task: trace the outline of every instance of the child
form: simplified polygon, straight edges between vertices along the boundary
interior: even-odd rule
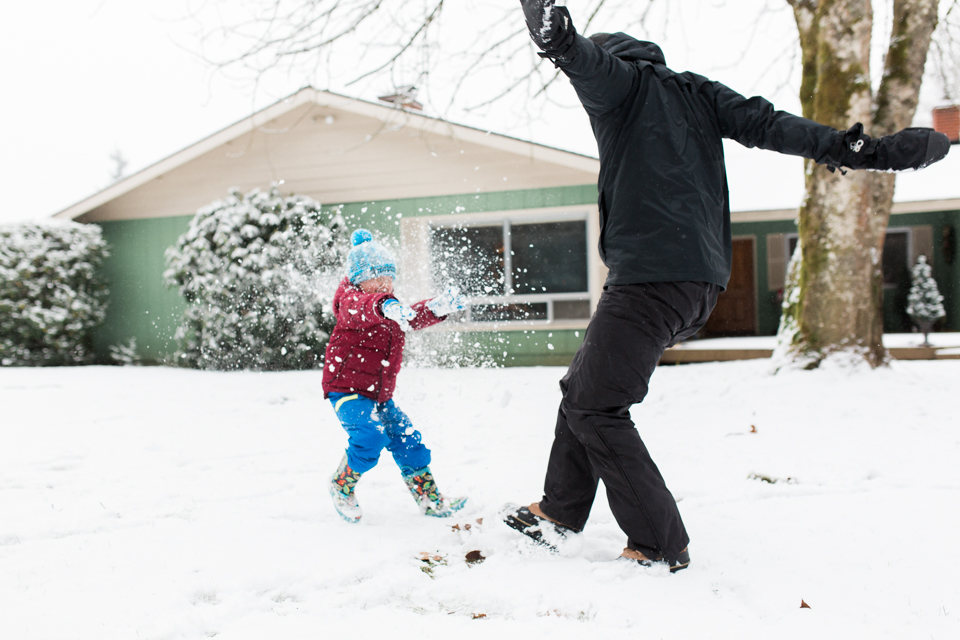
[[[374,467],[383,448],[388,448],[400,468],[404,480],[422,512],[432,517],[447,517],[465,505],[467,498],[446,498],[438,491],[429,467],[431,456],[409,419],[391,399],[401,364],[406,331],[425,328],[440,322],[451,313],[464,308],[464,298],[452,287],[433,300],[419,302],[410,307],[402,304],[392,295],[396,266],[388,251],[365,229],[358,229],[351,236],[352,249],[347,260],[348,275],[341,283],[332,301],[336,322],[326,350],[322,386],[349,438],[347,450],[329,485],[335,508],[347,522],[357,523],[362,515],[354,492],[361,475]]]

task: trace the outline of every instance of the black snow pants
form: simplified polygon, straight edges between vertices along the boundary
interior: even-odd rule
[[[697,282],[664,282],[605,287],[582,344],[560,384],[563,392],[540,508],[550,517],[577,530],[582,530],[588,518],[600,480],[604,482],[611,511],[628,538],[628,546],[651,558],[663,557],[672,562],[690,542],[676,504],[630,417],[629,408],[647,395],[649,380],[664,350],[695,334],[706,322],[721,290],[716,284]]]

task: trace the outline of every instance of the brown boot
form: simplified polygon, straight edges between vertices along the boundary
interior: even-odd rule
[[[629,547],[624,549],[620,557],[637,562],[641,565],[647,567],[652,567],[655,563],[669,564],[669,570],[672,573],[686,568],[690,563],[690,556],[687,548],[683,549],[675,562],[671,564],[661,555],[655,559],[651,559],[642,553]]]
[[[520,507],[516,505],[506,505],[501,512],[505,523],[538,543],[554,551],[558,550],[557,546],[570,534],[579,533],[576,529],[569,527],[546,516],[539,507],[539,503],[535,503],[527,507]]]
[[[545,514],[539,507],[539,502],[531,504],[527,509],[536,516],[542,519],[545,519],[551,522],[567,529],[574,530],[573,528],[558,521]]]

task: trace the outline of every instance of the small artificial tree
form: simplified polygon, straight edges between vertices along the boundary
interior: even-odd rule
[[[912,270],[912,285],[908,295],[907,313],[917,324],[924,335],[924,341],[922,346],[930,346],[928,335],[931,331],[936,320],[945,316],[945,311],[942,303],[944,298],[939,292],[936,282],[932,276],[932,271],[926,257],[921,254]]]
[[[338,212],[323,214],[319,203],[304,196],[283,196],[275,184],[267,193],[256,189],[244,195],[233,189],[227,197],[199,210],[187,230],[166,253],[168,270],[163,275],[168,286],[178,286],[188,305],[176,334],[179,345],[177,364],[203,369],[228,370],[242,369],[265,370],[309,369],[322,366],[323,353],[334,322],[331,306],[333,289],[349,247],[345,224]]]
[[[11,224],[0,226],[0,366],[44,366],[88,364],[94,362],[93,329],[104,320],[109,289],[99,274],[99,267],[108,253],[99,226],[65,222]]]

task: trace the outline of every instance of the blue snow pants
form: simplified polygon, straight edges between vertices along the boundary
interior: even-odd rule
[[[381,451],[386,447],[404,475],[428,466],[431,460],[430,450],[421,443],[421,434],[413,428],[411,420],[395,405],[392,399],[382,404],[359,394],[329,393],[329,399],[337,416],[348,435],[348,445],[346,453],[349,466],[358,473],[365,473],[377,465]]]

